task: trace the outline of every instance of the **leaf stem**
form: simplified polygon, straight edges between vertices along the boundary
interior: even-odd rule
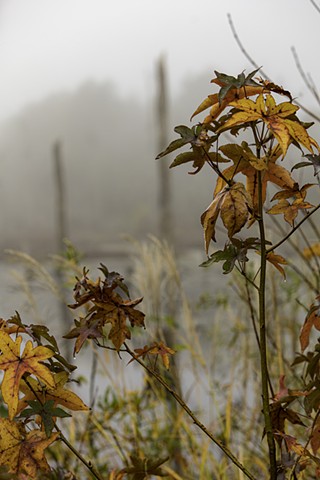
[[[233,181],[226,178],[219,168],[211,159],[208,153],[204,147],[202,147],[204,153],[207,158],[207,160],[212,169],[216,172],[218,176],[222,178],[226,184],[230,187],[232,186]]]
[[[257,480],[246,468],[232,453],[227,446],[212,434],[199,420],[177,392],[167,384],[165,380],[155,370],[151,368],[146,364],[138,357],[131,350],[125,342],[124,346],[128,354],[133,358],[152,376],[163,386],[170,395],[172,395],[177,402],[189,416],[193,421],[211,440],[211,441],[217,445],[232,462],[235,465],[251,480]]]

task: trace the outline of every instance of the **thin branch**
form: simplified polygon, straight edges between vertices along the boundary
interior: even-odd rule
[[[320,12],[320,8],[316,3],[314,0],[310,0],[311,3],[317,11],[319,14]]]
[[[251,480],[257,480],[241,463],[232,453],[224,443],[212,434],[199,420],[180,396],[172,387],[168,385],[164,379],[155,370],[151,368],[147,365],[138,357],[131,350],[126,343],[124,343],[127,353],[134,359],[152,376],[153,376],[180,405],[186,413],[190,416],[193,421],[211,440],[211,441],[217,445],[232,462],[235,465]]]
[[[291,49],[297,69],[300,74],[300,75],[306,86],[317,102],[320,106],[320,98],[318,94],[317,90],[312,79],[310,75],[308,76],[305,72],[302,66],[296,50],[294,46],[292,46]]]
[[[289,238],[290,238],[293,233],[300,228],[301,225],[314,213],[320,208],[320,204],[317,206],[307,214],[306,215],[288,234],[277,243],[266,250],[266,254],[270,253],[284,243]]]
[[[229,24],[233,35],[240,50],[247,59],[252,65],[255,69],[259,69],[259,66],[249,54],[242,43],[238,35],[233,22],[232,17],[230,13],[227,14]],[[267,80],[271,80],[270,79],[266,73],[260,68],[259,73]]]
[[[228,19],[232,33],[240,50],[248,61],[250,62],[253,67],[257,69],[259,67],[252,57],[249,54],[241,42],[236,30],[232,19],[231,14],[228,14]],[[300,102],[296,101],[295,100],[296,105],[298,105],[301,109],[302,110],[309,115],[314,119],[319,122],[320,122],[320,117],[319,117],[301,104]],[[270,80],[270,78],[265,71],[260,68],[259,72],[264,79],[269,80]]]
[[[216,172],[218,176],[222,178],[227,185],[231,186],[232,184],[232,180],[227,179],[224,175],[220,170],[218,166],[212,161],[208,153],[204,147],[202,147],[204,153],[207,158],[207,160],[212,169]]]

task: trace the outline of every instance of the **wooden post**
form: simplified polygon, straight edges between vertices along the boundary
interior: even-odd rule
[[[159,234],[162,239],[166,239],[169,243],[173,243],[174,239],[173,230],[171,189],[168,162],[167,160],[162,158],[158,163],[159,167]],[[159,133],[158,136],[158,151],[161,152],[167,147],[168,143],[168,93],[165,62],[163,57],[160,57],[157,67],[157,83],[158,87],[157,98],[157,124]]]
[[[62,255],[65,248],[64,240],[66,239],[67,233],[65,185],[63,170],[63,162],[61,141],[57,140],[53,145],[52,152],[53,150],[54,171],[56,206],[56,240],[57,250],[60,255]],[[60,298],[60,324],[63,333],[67,332],[71,322],[71,317],[70,312],[66,304],[67,303]],[[67,293],[64,284],[64,275],[61,269],[58,266],[55,273],[57,281],[59,287],[63,298],[66,298]],[[66,342],[66,355],[68,360],[71,361],[71,346],[70,342]]]
[[[64,249],[64,240],[66,237],[66,222],[65,199],[65,190],[62,160],[62,152],[61,143],[58,139],[53,146],[53,152],[56,190],[57,222],[56,226],[58,251],[62,253]]]

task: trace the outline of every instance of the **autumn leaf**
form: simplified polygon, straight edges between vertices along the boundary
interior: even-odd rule
[[[262,201],[264,204],[266,197],[267,183],[270,182],[283,189],[294,189],[295,183],[287,169],[275,163],[281,155],[281,150],[279,144],[271,150],[269,154],[259,159],[259,163],[254,164],[252,157],[248,154],[248,150],[246,144],[239,145],[231,144],[227,144],[220,147],[220,151],[226,156],[232,160],[234,164],[221,172],[227,180],[231,180],[236,174],[241,173],[246,176],[246,190],[251,197],[254,211],[257,212],[258,208],[258,170],[262,171]],[[215,187],[214,196],[224,188],[227,183],[219,176]]]
[[[320,447],[320,418],[318,417],[315,423],[314,423],[310,439],[311,448],[315,456],[318,451]]]
[[[293,410],[285,407],[281,405],[281,402],[275,402],[270,405],[270,414],[271,418],[272,428],[274,432],[278,432],[285,433],[285,421],[289,421],[292,424],[296,424],[304,426],[304,424],[301,419],[299,415]]]
[[[228,189],[221,204],[220,215],[224,225],[228,232],[228,237],[231,238],[240,231],[247,221],[249,214],[253,209],[251,197],[247,192],[243,184],[238,182]]]
[[[284,440],[286,444],[286,446],[289,452],[293,452],[298,456],[310,456],[310,455],[307,449],[297,442],[297,439],[283,432],[276,432],[276,436],[277,435],[281,436]]]
[[[106,324],[111,324],[111,328],[108,336],[118,351],[125,340],[131,338],[131,333],[127,324],[128,320],[131,327],[144,327],[144,313],[134,308],[142,301],[142,297],[132,300],[130,298],[126,300],[116,291],[120,289],[129,296],[128,287],[124,284],[122,276],[116,272],[110,272],[103,264],[100,269],[105,276],[104,280],[98,279],[94,282],[89,279],[88,275],[88,271],[84,270],[83,278],[77,280],[74,290],[75,303],[69,306],[74,309],[83,306],[87,306],[87,314],[79,320],[75,320],[75,327],[63,337],[66,338],[77,338],[74,349],[74,354],[78,353],[87,339],[95,339],[106,336],[103,328]]]
[[[0,321],[0,330],[5,332],[8,334],[16,333],[21,332],[21,330],[19,326],[15,325],[9,325],[9,323],[8,321],[1,318]]]
[[[287,260],[286,262],[285,258],[280,255],[274,254],[273,252],[269,252],[266,257],[267,261],[268,261],[280,272],[284,279],[286,279],[286,276],[285,271],[281,265],[287,265]]]
[[[220,127],[217,131],[217,133],[238,125],[246,124],[251,122],[260,121],[264,122],[270,131],[277,140],[282,151],[284,157],[290,144],[293,140],[302,145],[313,154],[313,147],[319,148],[316,142],[308,134],[306,130],[297,118],[292,119],[288,118],[294,116],[299,107],[289,102],[283,102],[277,105],[271,94],[264,95],[260,93],[256,101],[246,98],[235,100],[229,103],[229,105],[235,107],[236,111]]]
[[[299,199],[294,200],[291,204],[288,200],[282,199],[277,204],[267,211],[268,214],[284,214],[284,220],[292,227],[294,227],[294,222],[298,214],[299,210],[303,210],[308,209],[314,206],[308,202],[304,202],[303,200]]]
[[[174,355],[175,351],[170,348],[163,343],[164,342],[160,342],[158,343],[154,343],[152,347],[149,351],[148,353],[154,355],[160,355],[161,358],[164,366],[168,371],[170,364],[170,355]]]
[[[54,402],[53,406],[60,405],[66,408],[75,411],[84,411],[89,409],[75,393],[65,388],[68,378],[68,374],[63,371],[55,374],[54,375],[55,388],[53,389],[47,386],[40,384],[36,379],[29,377],[25,380],[22,379],[20,386],[20,390],[24,393],[24,397],[19,400],[17,411],[18,414],[23,410],[28,407],[30,401],[35,400],[39,400],[43,404],[48,401],[52,400]]]
[[[136,358],[140,358],[144,359],[145,357],[153,347],[155,345],[153,344],[149,345],[146,345],[142,348],[138,348],[134,349],[134,353],[135,353],[134,357],[128,362],[128,365],[133,362]]]
[[[226,187],[215,195],[213,200],[201,217],[201,223],[204,229],[205,247],[206,252],[208,255],[209,245],[211,240],[216,241],[215,232],[215,226],[220,212],[221,206],[223,199],[227,192],[227,187]]]
[[[290,92],[277,85],[272,82],[259,78],[258,81],[253,80],[254,75],[260,70],[257,69],[245,76],[244,73],[239,74],[237,78],[215,71],[216,77],[210,81],[221,87],[221,88],[218,94],[209,95],[198,107],[190,119],[207,109],[210,108],[210,114],[204,119],[203,123],[206,124],[213,122],[232,101],[272,91],[278,94],[287,96],[291,101],[292,99]]]
[[[302,253],[305,258],[310,259],[313,257],[319,257],[320,255],[320,242],[317,242],[310,245],[310,246],[303,249]]]
[[[301,330],[299,340],[300,338],[300,344],[302,352],[308,347],[310,339],[310,335],[312,327],[315,327],[320,332],[320,295],[317,296],[315,302],[311,306],[307,315],[303,326]]]
[[[214,199],[205,212],[201,215],[201,221],[204,231],[206,253],[208,254],[209,246],[211,239],[216,242],[215,233],[215,227],[219,214],[228,232],[229,238],[232,238],[234,234],[240,231],[246,222],[252,209],[252,202],[250,197],[242,183],[238,182],[229,187],[225,187],[215,195]]]
[[[256,95],[263,92],[265,88],[253,80],[253,77],[259,69],[257,69],[249,74],[246,78],[242,72],[237,78],[215,71],[216,77],[210,81],[216,84],[221,87],[221,88],[218,94],[209,95],[198,107],[191,117],[192,118],[210,107],[210,114],[205,119],[203,123],[210,123],[217,118],[223,111],[233,100]]]
[[[167,474],[159,467],[163,464],[168,460],[168,457],[163,459],[156,460],[145,458],[140,458],[134,455],[129,456],[133,465],[122,469],[120,473],[130,474],[130,478],[133,480],[142,480],[146,479],[150,476],[167,476]]]
[[[75,320],[75,326],[70,332],[62,337],[68,339],[76,338],[75,346],[73,351],[73,355],[77,354],[81,349],[84,343],[88,339],[95,339],[103,337],[103,332],[102,328],[103,322],[99,319],[89,319],[81,317],[80,316],[80,320]]]
[[[18,405],[20,382],[24,373],[29,373],[35,376],[50,388],[55,389],[55,384],[54,379],[52,374],[48,368],[42,362],[47,359],[51,358],[54,354],[52,350],[46,347],[40,346],[33,348],[31,340],[27,341],[23,352],[20,356],[20,349],[22,338],[20,335],[14,342],[6,332],[0,330],[0,349],[2,353],[0,356],[0,369],[5,371],[4,377],[2,383],[1,388],[3,399],[8,406],[9,419],[13,419],[16,414]]]
[[[28,475],[28,478],[37,478],[37,474],[42,471],[49,471],[50,469],[44,454],[45,449],[49,446],[59,437],[58,431],[47,438],[45,432],[38,430],[25,431],[25,427],[20,423],[9,420],[4,418],[0,418],[0,464],[9,467],[9,472],[14,473],[18,475],[23,474]]]
[[[115,469],[111,471],[109,476],[108,479],[109,480],[122,480],[124,477],[125,473]]]

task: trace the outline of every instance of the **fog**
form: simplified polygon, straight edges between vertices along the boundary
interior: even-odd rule
[[[158,176],[159,162],[169,162],[165,159],[156,161],[158,139],[155,99],[144,102],[138,99],[120,97],[113,83],[88,81],[73,92],[57,93],[25,109],[2,128],[0,139],[0,161],[3,174],[0,189],[1,207],[0,212],[1,224],[5,226],[0,239],[1,248],[20,248],[37,255],[57,249],[57,195],[54,174],[53,144],[57,141],[61,142],[66,199],[67,236],[77,246],[86,252],[108,251],[118,245],[122,234],[128,234],[143,239],[148,233],[159,234],[158,197],[159,193]],[[190,246],[201,235],[199,217],[211,197],[213,179],[204,174],[201,179],[187,175],[190,166],[173,170],[170,178],[173,195],[174,225],[176,240]],[[203,83],[203,76],[186,83],[178,97],[171,102],[169,123],[170,137],[174,138],[173,125],[187,122],[196,104],[195,99],[200,102],[207,94],[199,88]]]
[[[213,90],[210,84],[214,68],[236,76],[244,68],[248,72],[253,68],[237,46],[227,21],[227,9],[231,12],[241,38],[256,61],[271,75],[273,80],[289,89],[311,110],[317,109],[299,74],[290,50],[290,45],[296,46],[306,71],[312,71],[316,83],[318,72],[310,45],[316,41],[320,17],[309,1],[260,2],[227,0],[223,5],[205,0],[194,10],[190,1],[152,3],[140,0],[135,3],[123,0],[115,5],[108,2],[79,0],[75,11],[75,2],[56,2],[31,0],[27,4],[19,0],[1,2],[0,41],[0,62],[2,66],[1,98],[0,157],[1,174],[0,185],[0,220],[3,227],[0,239],[0,249],[15,248],[39,255],[57,251],[59,244],[57,237],[57,190],[54,173],[53,146],[58,141],[61,146],[65,189],[66,235],[78,248],[89,254],[123,249],[123,234],[141,239],[150,234],[159,235],[159,161],[169,165],[170,159],[154,160],[159,150],[156,104],[157,99],[156,64],[162,52],[167,65],[169,103],[168,140],[174,139],[173,127],[178,124],[189,124],[189,119],[196,106]],[[199,217],[211,200],[214,182],[211,172],[203,170],[198,176],[187,175],[190,165],[170,170],[174,235],[178,247],[201,246],[201,229]]]

